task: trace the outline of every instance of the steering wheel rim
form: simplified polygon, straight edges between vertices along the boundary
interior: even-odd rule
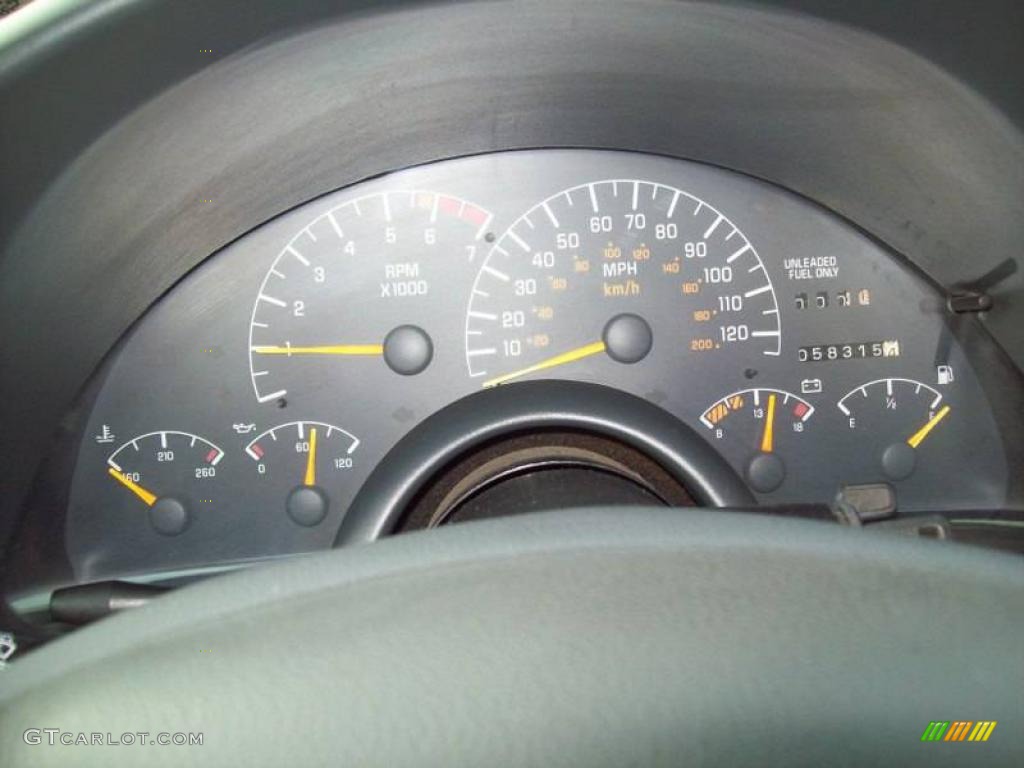
[[[0,756],[7,767],[73,762],[86,765],[505,765],[850,764],[939,764],[948,759],[1010,765],[1022,753],[1020,681],[1024,676],[1024,570],[1017,559],[945,542],[922,541],[818,523],[707,511],[586,509],[465,524],[301,558],[205,582],[81,630],[33,653],[6,671],[0,696]],[[25,729],[51,727],[74,733],[203,732],[203,747],[46,746],[26,744]],[[985,745],[921,743],[929,720],[1008,720]]]

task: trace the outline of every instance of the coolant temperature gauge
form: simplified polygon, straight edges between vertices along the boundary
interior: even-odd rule
[[[757,388],[743,390],[727,395],[714,403],[700,415],[700,421],[709,429],[716,440],[728,440],[744,456],[743,472],[750,486],[759,492],[766,493],[776,490],[785,479],[787,470],[783,455],[796,455],[798,439],[805,433],[807,423],[815,412],[815,408],[802,398],[782,390]]]
[[[336,426],[320,422],[296,421],[278,425],[260,434],[246,446],[245,452],[255,462],[260,484],[265,484],[266,490],[279,496],[289,517],[297,524],[306,527],[316,526],[327,516],[332,496],[336,499],[354,464],[354,455],[360,443],[354,435]]]
[[[847,419],[848,427],[855,432],[870,436],[879,446],[879,460],[882,471],[893,481],[908,478],[915,470],[919,452],[946,420],[952,410],[943,401],[943,395],[935,389],[919,381],[905,378],[886,378],[868,382],[850,391],[838,401],[837,407]]]
[[[224,451],[205,438],[187,432],[164,430],[138,435],[118,447],[107,459],[108,475],[126,490],[122,497],[127,504],[148,506],[150,523],[162,535],[173,536],[185,531],[198,506],[213,503],[212,491],[218,465],[224,456]]]

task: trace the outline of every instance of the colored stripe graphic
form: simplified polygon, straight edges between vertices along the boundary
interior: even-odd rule
[[[987,741],[995,727],[998,721],[979,721],[971,733],[968,739],[970,741]]]
[[[966,736],[970,727],[974,723],[967,721],[954,721],[951,726],[944,739],[944,741],[962,741]]]
[[[923,742],[935,742],[939,741],[952,742],[961,742],[965,741],[978,742],[988,741],[998,721],[930,721],[919,739]]]

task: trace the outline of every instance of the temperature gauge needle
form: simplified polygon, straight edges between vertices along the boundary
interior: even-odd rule
[[[938,423],[947,416],[950,411],[950,406],[946,405],[941,408],[930,420],[913,435],[907,439],[907,444],[916,449],[925,439]]]
[[[112,477],[131,491],[148,506],[153,506],[158,497],[154,494],[139,485],[120,472],[109,466],[108,472]]]
[[[355,344],[351,345],[301,346],[252,346],[252,353],[264,355],[326,355],[349,356],[381,356],[384,352],[383,344]]]
[[[569,363],[607,351],[604,341],[599,341],[579,347],[564,353],[549,358],[538,363],[510,373],[485,381],[482,386],[486,388],[494,387],[523,376]]]
[[[317,439],[317,429],[314,427],[310,429],[309,450],[308,454],[304,480],[304,485],[309,486],[315,485],[316,479],[316,473],[315,469],[316,461]]]
[[[761,451],[765,453],[773,453],[773,435],[776,400],[776,396],[774,393],[769,395],[767,410],[761,444]]]

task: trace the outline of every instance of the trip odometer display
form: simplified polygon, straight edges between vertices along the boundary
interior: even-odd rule
[[[671,186],[642,180],[604,180],[573,187],[550,197],[523,214],[494,244],[477,273],[466,315],[466,360],[470,376],[481,379],[483,386],[494,386],[593,357],[628,364],[641,361],[651,349],[666,344],[681,353],[706,356],[740,346],[746,354],[780,355],[781,341],[779,314],[773,284],[753,244],[728,217],[703,200]]]

